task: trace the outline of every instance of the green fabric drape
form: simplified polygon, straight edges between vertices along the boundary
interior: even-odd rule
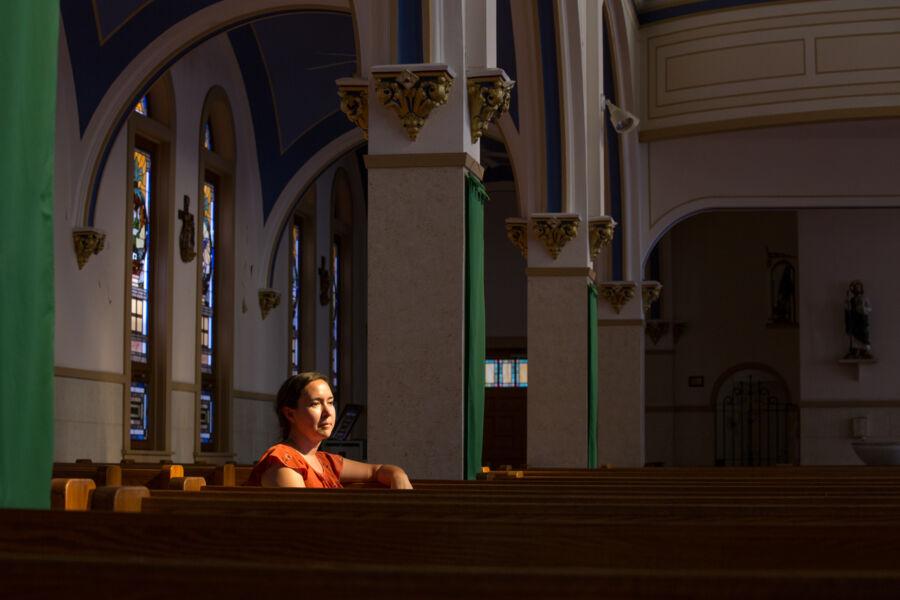
[[[473,479],[482,465],[485,382],[485,371],[484,364],[486,348],[484,277],[484,204],[488,198],[485,188],[477,178],[467,172],[466,178],[465,289],[465,355],[464,359],[465,411],[465,478]]]
[[[597,436],[598,390],[599,369],[598,360],[598,292],[594,285],[588,284],[588,291],[588,395],[587,418],[588,459],[587,463],[589,468],[596,468],[598,464],[598,440]]]
[[[53,187],[59,0],[7,0],[0,7],[0,79],[3,83],[0,93],[0,147],[3,153],[0,162],[0,508],[49,508],[53,450],[54,281],[53,266]]]

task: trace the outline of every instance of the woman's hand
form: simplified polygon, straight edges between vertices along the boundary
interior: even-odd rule
[[[390,485],[390,489],[404,489],[411,490],[413,488],[406,473],[401,468],[390,465],[384,465],[393,469],[391,476]]]
[[[344,459],[340,480],[345,483],[364,482],[375,482],[392,489],[413,489],[408,477],[403,469],[393,465],[371,464],[348,459]]]

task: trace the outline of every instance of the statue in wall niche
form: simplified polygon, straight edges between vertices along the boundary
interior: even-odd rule
[[[845,321],[845,331],[849,337],[849,349],[844,359],[873,359],[870,342],[870,330],[869,315],[872,309],[869,301],[864,294],[864,286],[860,280],[855,280],[850,283],[847,291],[844,311]]]

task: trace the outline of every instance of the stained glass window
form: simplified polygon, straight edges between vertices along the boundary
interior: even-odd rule
[[[148,101],[147,96],[143,96],[137,102],[134,107],[134,112],[138,113],[144,116],[148,116]]]
[[[152,163],[150,154],[136,148],[133,155],[134,171],[133,175],[132,218],[131,235],[132,239],[131,266],[131,349],[132,361],[147,364],[149,357],[149,329],[150,315],[149,311],[150,289],[150,254],[151,234],[150,225],[151,203],[151,175]]]
[[[291,310],[291,373],[296,374],[300,372],[300,322],[301,274],[301,224],[300,220],[294,220],[291,229]]]
[[[206,373],[212,373],[213,365],[213,351],[215,276],[215,224],[216,202],[216,188],[211,182],[205,182],[203,188],[201,223],[202,235],[201,248],[201,372]]]
[[[207,150],[214,151],[213,139],[212,134],[211,125],[208,119],[204,125],[203,138],[203,147]]]
[[[331,365],[332,385],[336,397],[339,381],[339,360],[340,356],[339,349],[339,325],[339,298],[341,267],[340,263],[341,259],[340,254],[340,241],[338,237],[335,237],[332,244],[331,256],[332,266],[332,278],[331,327]]]
[[[130,411],[130,435],[132,440],[143,441],[147,439],[149,425],[148,414],[148,407],[149,401],[146,384],[138,382],[131,382],[131,388]]]
[[[528,361],[524,358],[511,358],[509,359],[489,359],[485,360],[485,386],[490,387],[513,388],[518,387],[523,388],[528,386]]]
[[[206,444],[211,443],[214,425],[213,412],[213,407],[212,390],[206,389],[202,389],[200,399],[200,433],[201,443]]]

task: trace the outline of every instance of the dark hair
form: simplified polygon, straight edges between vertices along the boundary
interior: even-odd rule
[[[290,437],[291,424],[282,412],[283,407],[297,408],[299,399],[307,385],[315,381],[322,380],[328,382],[328,377],[318,372],[304,372],[289,377],[281,386],[277,394],[275,408],[282,434],[282,439],[285,440]]]

